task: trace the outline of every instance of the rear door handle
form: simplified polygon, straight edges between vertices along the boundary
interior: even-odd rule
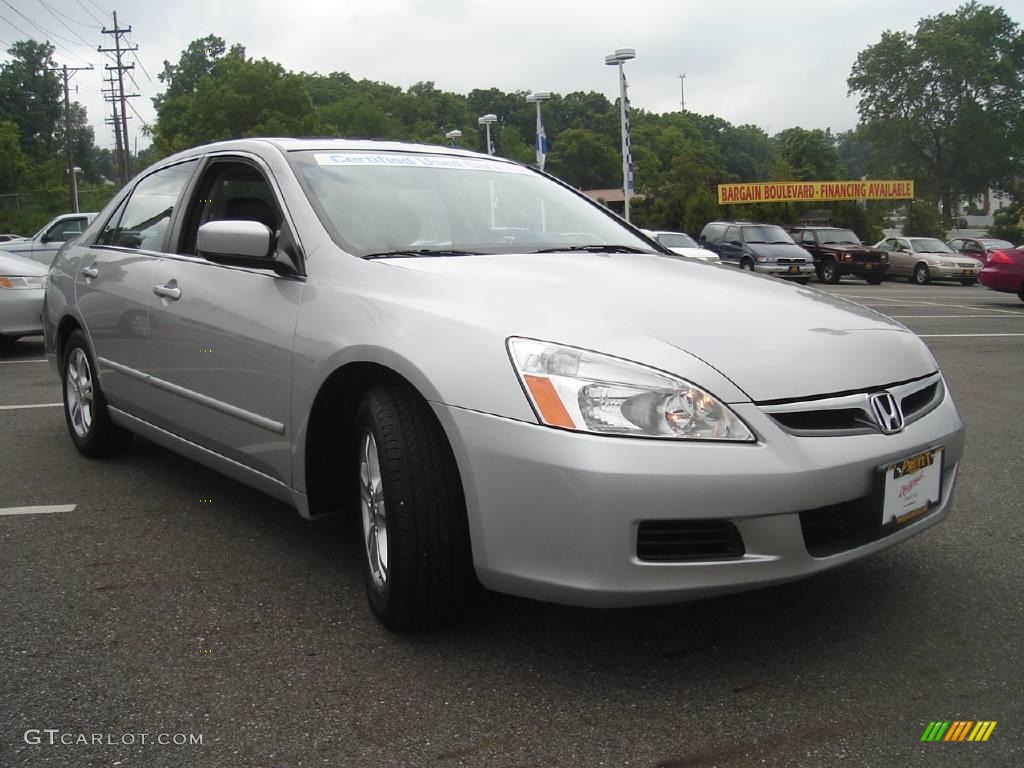
[[[99,274],[99,270],[94,267],[83,267],[81,270],[81,274],[87,278],[93,279],[97,278]]]
[[[171,280],[167,284],[154,286],[153,290],[154,294],[162,298],[165,298],[176,302],[182,295],[180,288],[178,288],[175,280]]]

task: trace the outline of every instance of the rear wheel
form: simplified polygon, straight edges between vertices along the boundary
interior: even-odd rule
[[[930,272],[926,264],[920,263],[915,268],[912,277],[913,282],[919,285],[926,285],[931,281]]]
[[[114,424],[110,419],[105,398],[101,389],[96,367],[81,331],[76,330],[70,336],[65,346],[62,368],[64,410],[70,436],[79,452],[86,456],[95,458],[112,455],[122,451],[131,443],[131,433]]]
[[[839,283],[841,275],[838,266],[835,261],[828,259],[821,265],[819,275],[822,283],[835,284]]]
[[[358,477],[366,570],[366,589],[370,607],[379,620],[391,630],[420,629],[457,620],[463,612],[470,591],[474,583],[465,504],[455,459],[441,427],[427,403],[408,387],[388,385],[374,388],[367,393],[359,407],[356,419]]]

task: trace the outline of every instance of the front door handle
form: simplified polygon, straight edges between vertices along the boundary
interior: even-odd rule
[[[172,280],[163,285],[158,285],[153,287],[154,294],[160,297],[174,301],[180,299],[182,292],[177,286],[176,280]]]
[[[84,277],[88,278],[93,279],[97,278],[99,274],[99,270],[95,267],[84,267],[81,269],[81,273]]]

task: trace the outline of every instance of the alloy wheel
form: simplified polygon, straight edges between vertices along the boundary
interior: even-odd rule
[[[366,430],[361,441],[360,460],[360,503],[364,538],[370,574],[376,588],[382,591],[388,586],[388,540],[387,521],[379,456],[376,441],[371,431]]]
[[[70,354],[66,368],[65,381],[69,417],[73,428],[78,437],[84,439],[89,435],[93,422],[94,394],[94,383],[88,358],[82,347],[76,347]]]

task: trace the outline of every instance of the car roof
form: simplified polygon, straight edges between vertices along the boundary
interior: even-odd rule
[[[519,165],[508,159],[454,147],[387,140],[365,139],[348,139],[329,137],[305,137],[299,138],[277,137],[254,138],[230,140],[202,145],[185,150],[162,160],[160,166],[206,154],[210,152],[241,151],[260,152],[272,147],[284,154],[296,151],[364,151],[421,153],[491,160]]]

